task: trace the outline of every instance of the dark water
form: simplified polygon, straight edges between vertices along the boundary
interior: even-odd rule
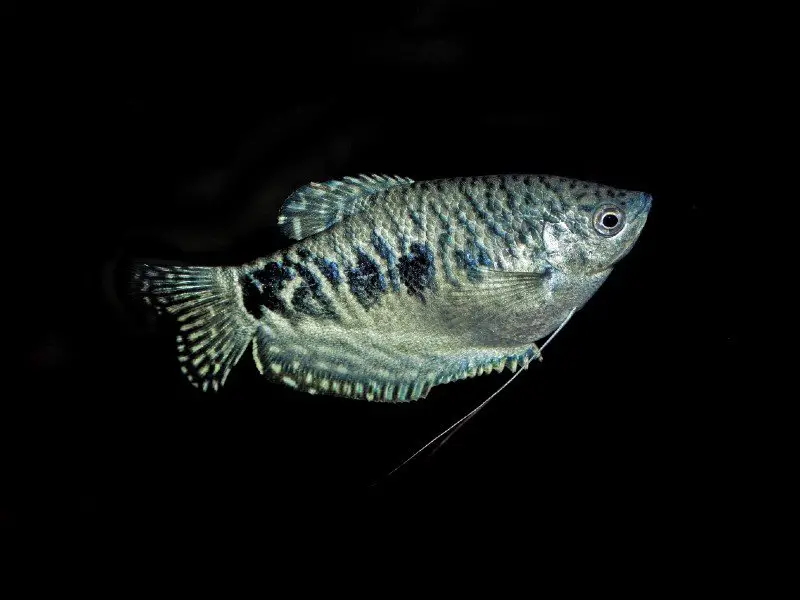
[[[418,2],[370,13],[296,8],[270,14],[259,34],[244,33],[245,15],[102,12],[106,27],[89,27],[82,13],[19,16],[40,40],[22,50],[13,74],[12,181],[6,235],[14,238],[6,296],[18,365],[7,371],[2,410],[4,457],[2,524],[13,527],[112,527],[278,528],[343,519],[380,527],[405,516],[453,520],[468,512],[480,523],[509,518],[521,529],[641,523],[645,531],[662,531],[707,514],[713,522],[746,453],[734,431],[745,405],[732,395],[731,365],[743,342],[726,320],[737,310],[736,298],[718,301],[718,285],[728,277],[715,256],[736,199],[720,193],[719,181],[729,176],[717,152],[725,142],[703,61],[677,58],[666,40],[625,27],[575,24],[559,29],[562,16],[546,15],[540,27],[528,28],[532,14],[494,13],[491,4]],[[119,302],[111,270],[119,256],[142,252],[186,260],[244,261],[282,244],[273,227],[280,202],[300,184],[360,173],[389,173],[417,179],[512,172],[559,174],[651,193],[655,203],[639,244],[547,350],[544,364],[533,366],[440,450],[373,488],[368,485],[500,386],[508,373],[437,387],[424,402],[386,405],[299,394],[260,379],[247,353],[218,395],[198,393],[180,376],[169,331],[161,334]]]

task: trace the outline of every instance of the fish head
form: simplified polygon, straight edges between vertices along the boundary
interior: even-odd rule
[[[572,181],[572,185],[561,185],[559,190],[548,189],[550,195],[557,193],[559,202],[549,204],[556,207],[547,214],[543,230],[543,238],[548,259],[554,266],[567,273],[585,276],[607,275],[616,263],[628,254],[640,236],[652,204],[652,196],[643,192],[617,189],[593,183]]]

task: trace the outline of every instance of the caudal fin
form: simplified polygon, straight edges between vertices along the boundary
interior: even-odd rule
[[[193,385],[205,391],[210,387],[216,391],[223,385],[230,371],[236,364],[252,339],[255,331],[254,323],[238,301],[235,292],[235,277],[232,270],[225,267],[138,265],[133,266],[130,280],[134,293],[159,313],[172,315],[177,321],[179,329],[176,339],[181,370]]]

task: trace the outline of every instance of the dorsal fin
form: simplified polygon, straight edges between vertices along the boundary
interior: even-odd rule
[[[278,223],[283,234],[292,239],[299,240],[324,230],[346,217],[356,213],[363,208],[356,201],[392,187],[414,183],[412,179],[394,176],[376,175],[362,175],[355,177],[348,176],[340,180],[333,180],[322,183],[313,182],[298,189],[287,198],[279,212]]]

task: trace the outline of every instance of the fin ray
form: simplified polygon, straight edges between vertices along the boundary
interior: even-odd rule
[[[518,364],[538,352],[532,344],[504,355],[477,353],[468,359],[463,356],[421,356],[418,350],[412,355],[399,349],[391,350],[363,339],[357,343],[350,343],[344,338],[333,337],[322,344],[318,338],[313,346],[308,344],[300,334],[296,337],[267,333],[266,327],[259,327],[253,346],[254,361],[260,373],[268,378],[302,391],[378,401],[393,402],[413,401],[425,397],[433,386],[509,368],[515,371]]]
[[[190,267],[153,265],[141,263],[133,268],[131,281],[134,293],[140,296],[160,314],[170,314],[179,325],[180,332],[176,338],[180,370],[194,386],[206,390],[210,387],[216,391],[224,384],[230,371],[238,362],[252,338],[255,324],[237,303],[232,279],[223,267]]]
[[[443,316],[444,320],[454,326],[472,327],[474,323],[487,322],[496,320],[498,307],[512,307],[521,301],[531,302],[533,298],[540,297],[543,305],[546,301],[544,296],[549,290],[549,278],[553,269],[546,269],[541,272],[518,272],[479,267],[477,271],[479,280],[464,286],[451,288],[446,292],[449,311]]]
[[[322,183],[313,182],[298,189],[285,201],[280,211],[278,222],[282,233],[291,239],[300,240],[326,229],[346,217],[356,213],[363,209],[357,201],[390,188],[413,183],[412,179],[394,176],[378,175],[361,175],[357,177],[347,176],[340,180],[333,180]]]

